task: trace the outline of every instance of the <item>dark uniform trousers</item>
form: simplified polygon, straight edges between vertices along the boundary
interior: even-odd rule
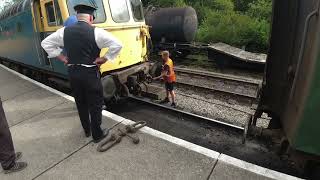
[[[100,126],[102,117],[103,95],[103,90],[102,85],[100,79],[100,73],[97,67],[85,67],[77,65],[73,65],[68,67],[70,82],[77,107],[81,122],[81,123],[86,133],[91,131],[93,139],[99,139],[103,134],[102,130]]]
[[[8,123],[5,116],[4,110],[2,104],[1,97],[0,100],[0,162],[3,169],[8,169],[12,167],[14,165],[15,161],[15,152],[11,135],[9,128]]]

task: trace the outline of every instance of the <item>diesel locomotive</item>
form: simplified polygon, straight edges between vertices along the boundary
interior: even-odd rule
[[[28,73],[33,73],[33,76],[42,76],[40,78],[45,78],[57,82],[63,82],[67,80],[67,69],[65,65],[57,60],[47,58],[46,52],[42,49],[40,44],[42,40],[53,32],[62,27],[65,20],[71,15],[75,14],[73,7],[76,0],[22,0],[1,12],[0,17],[0,57],[4,59],[18,70],[25,66],[29,69],[23,68]],[[140,81],[144,81],[149,70],[149,65],[147,57],[147,40],[149,36],[148,28],[145,23],[142,4],[140,0],[94,0],[99,8],[96,12],[94,26],[106,29],[117,37],[123,43],[124,47],[117,59],[113,62],[108,62],[101,66],[102,82],[104,89],[104,96],[108,101],[122,95],[128,94],[130,90],[135,90]],[[106,53],[108,49],[102,49],[101,55]],[[128,88],[127,84],[133,84],[134,86]],[[131,83],[127,83],[129,78]]]

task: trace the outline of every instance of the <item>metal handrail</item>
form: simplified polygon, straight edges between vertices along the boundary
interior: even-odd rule
[[[300,71],[300,67],[302,62],[302,60],[304,56],[305,49],[306,44],[307,34],[309,30],[309,24],[313,16],[319,16],[320,5],[320,1],[318,1],[318,5],[316,10],[312,11],[307,17],[305,22],[304,29],[303,33],[302,44],[300,48],[298,61],[297,66],[294,77],[292,88],[290,94],[289,102],[290,101],[291,101],[295,92],[297,83],[297,78]]]

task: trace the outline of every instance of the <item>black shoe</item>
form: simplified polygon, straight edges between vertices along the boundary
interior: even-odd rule
[[[176,108],[177,106],[177,104],[176,103],[172,103],[171,106],[171,107]]]
[[[87,138],[91,136],[91,132],[85,132],[85,135]]]
[[[102,140],[106,137],[108,136],[109,132],[109,130],[105,130],[107,131],[103,132],[103,134],[100,138],[96,139],[93,140],[93,142],[97,144],[98,143],[102,141],[100,140]]]
[[[22,152],[16,152],[15,157],[16,155],[15,160],[17,161],[22,158]]]
[[[170,103],[169,102],[171,101],[167,98],[163,99],[161,102],[160,100],[160,104]]]
[[[9,169],[5,170],[4,171],[5,174],[14,173],[14,172],[18,172],[26,168],[27,167],[27,163],[23,162],[16,162],[14,166]]]

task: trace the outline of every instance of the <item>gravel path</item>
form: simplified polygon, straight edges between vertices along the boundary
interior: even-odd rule
[[[234,110],[230,110],[230,108],[222,107],[224,106],[217,105],[207,102],[195,98],[191,98],[183,95],[179,93],[177,97],[177,100],[179,109],[190,112],[207,117],[226,122],[239,126],[243,126],[248,120],[249,116],[246,114]]]
[[[176,89],[178,109],[189,112],[199,115],[214,119],[232,124],[239,126],[244,126],[249,119],[250,115],[254,115],[254,110],[250,108],[252,106],[251,102],[244,102],[235,98],[227,97],[217,97],[215,94],[211,93],[200,92],[196,92],[190,88],[188,89],[178,88]],[[264,119],[259,119],[257,125],[265,128],[268,126],[269,122],[266,115],[264,115]],[[160,86],[164,86],[163,84]]]
[[[207,117],[226,122],[236,125],[241,126],[245,125],[249,118],[250,114],[252,114],[255,112],[250,107],[239,104],[235,101],[226,102],[202,96],[197,94],[192,94],[192,95],[184,93],[184,92],[177,89],[176,91],[177,95],[178,108],[183,110]],[[268,126],[269,120],[267,119],[259,119],[257,125],[265,128]],[[265,114],[263,118],[268,118]]]

